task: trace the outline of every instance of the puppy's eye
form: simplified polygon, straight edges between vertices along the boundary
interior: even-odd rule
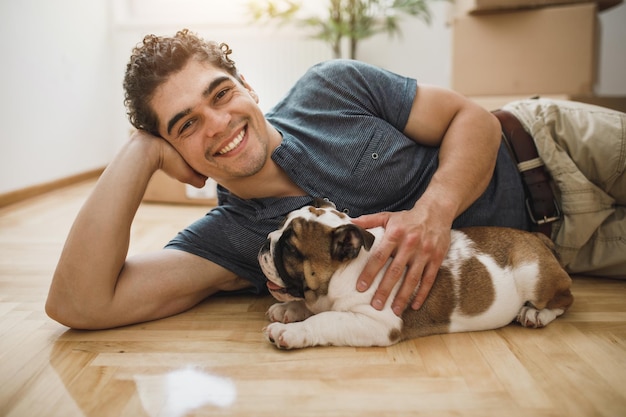
[[[298,249],[291,243],[287,241],[284,246],[284,250],[289,254],[296,257],[301,258],[301,255]]]

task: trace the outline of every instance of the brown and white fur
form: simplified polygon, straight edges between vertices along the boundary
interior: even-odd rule
[[[543,327],[565,312],[573,301],[570,277],[561,267],[551,250],[551,242],[542,235],[508,228],[481,227],[452,230],[449,250],[427,299],[419,310],[408,309],[398,318],[391,309],[391,301],[399,288],[397,284],[381,312],[369,305],[386,267],[379,273],[370,289],[362,293],[356,290],[356,281],[369,258],[371,249],[381,240],[384,230],[380,228],[365,230],[353,224],[348,216],[328,205],[324,207],[308,206],[290,213],[282,227],[268,235],[268,240],[259,253],[259,262],[268,280],[267,286],[273,296],[281,302],[269,307],[268,316],[272,323],[264,329],[267,338],[278,347],[286,349],[320,345],[369,346],[388,346],[402,340],[434,334],[495,329],[516,321],[526,327]]]

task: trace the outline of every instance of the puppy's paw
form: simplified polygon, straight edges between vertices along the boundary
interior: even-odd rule
[[[551,322],[564,312],[562,309],[545,309],[539,310],[529,305],[523,306],[518,315],[516,321],[520,323],[522,326],[532,328],[540,328],[545,326]]]
[[[289,324],[277,323],[273,323],[264,328],[264,333],[268,340],[279,348],[284,349],[302,348],[307,346],[303,330],[295,323]]]
[[[267,312],[267,317],[271,322],[290,323],[302,321],[311,316],[312,314],[306,307],[303,301],[291,301],[289,302],[272,304]]]

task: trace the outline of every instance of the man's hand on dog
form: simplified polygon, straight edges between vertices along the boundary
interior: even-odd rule
[[[390,266],[376,291],[371,303],[376,310],[382,310],[395,284],[401,277],[406,267],[407,275],[392,303],[392,309],[399,317],[407,307],[413,294],[416,294],[410,306],[416,310],[420,308],[431,289],[450,244],[450,225],[442,219],[424,214],[417,209],[409,211],[393,212],[385,212],[364,216],[354,219],[354,223],[364,228],[385,227],[385,232],[382,243],[373,253],[357,282],[357,290],[363,292],[369,288],[377,274],[389,259],[393,258]]]

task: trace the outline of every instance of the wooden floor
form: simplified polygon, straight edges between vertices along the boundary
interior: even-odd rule
[[[0,416],[163,416],[423,416],[613,416],[626,416],[626,282],[575,277],[573,291],[577,298],[571,311],[542,330],[531,330],[514,325],[495,331],[427,337],[386,348],[314,348],[297,351],[279,351],[264,340],[260,331],[266,323],[264,312],[273,301],[268,297],[216,297],[185,313],[172,318],[108,331],[71,331],[46,317],[43,309],[50,278],[71,222],[93,183],[87,182],[0,209]],[[148,205],[141,208],[134,228],[131,252],[158,249],[180,228],[205,212],[199,207]]]

